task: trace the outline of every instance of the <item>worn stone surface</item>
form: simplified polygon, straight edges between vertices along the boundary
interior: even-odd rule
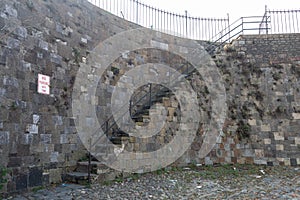
[[[26,190],[29,188],[64,181],[61,175],[68,171],[72,171],[80,158],[85,157],[86,151],[78,137],[75,122],[76,116],[72,116],[71,110],[73,86],[80,65],[89,63],[89,56],[99,43],[115,34],[138,27],[102,11],[83,0],[73,1],[67,0],[63,3],[38,0],[31,1],[1,0],[0,5],[0,22],[6,25],[0,30],[0,164],[10,169],[7,184],[4,188],[5,192],[14,192]],[[216,64],[223,79],[226,90],[226,101],[228,108],[227,117],[214,149],[205,158],[200,158],[199,151],[203,141],[203,129],[199,129],[196,137],[190,148],[174,165],[185,165],[189,163],[200,163],[209,165],[219,163],[254,164],[276,166],[280,165],[295,166],[300,164],[300,120],[299,92],[300,63],[300,34],[281,34],[277,35],[262,35],[242,36],[232,43],[227,45],[213,56]],[[120,76],[136,66],[147,63],[159,63],[169,65],[175,69],[182,65],[187,66],[183,58],[167,51],[173,47],[171,42],[152,40],[152,48],[128,52],[115,52],[119,57],[110,65],[103,77],[105,83],[97,88],[96,97],[89,101],[96,107],[99,121],[103,123],[111,114],[111,94]],[[132,151],[152,151],[171,141],[180,115],[178,104],[170,94],[161,103],[167,107],[169,127],[165,127],[160,131],[160,135],[149,140],[131,137],[126,148]],[[207,89],[205,80],[198,74],[194,74],[188,79],[198,94],[199,105],[203,112],[202,120],[208,123],[212,113],[211,101],[212,93]],[[37,78],[39,73],[51,76],[50,95],[37,94]],[[184,44],[178,51],[182,53],[188,52],[189,47]],[[87,123],[91,126],[95,123],[95,119],[87,116]],[[142,88],[135,93],[147,94],[147,89]],[[80,92],[85,93],[88,89],[82,86]],[[141,123],[147,123],[148,118],[144,116]],[[180,39],[171,38],[176,43],[180,43]],[[209,83],[216,81],[214,75]],[[155,74],[149,71],[149,76]],[[139,107],[146,103],[142,102]],[[109,151],[114,149],[104,149]]]
[[[136,175],[125,178],[120,178],[115,181],[108,182],[105,184],[96,184],[89,187],[65,183],[56,187],[46,188],[36,192],[26,193],[12,196],[7,198],[15,200],[32,199],[51,199],[55,200],[64,199],[154,199],[189,199],[193,200],[204,199],[293,199],[300,199],[300,175],[299,168],[285,167],[267,167],[255,168],[247,166],[228,166],[226,167],[221,167],[205,169],[198,168],[190,169],[186,168],[176,171],[172,170],[160,171],[156,173],[151,173],[140,176]]]
[[[62,175],[68,168],[76,165],[77,160],[85,156],[86,151],[78,138],[74,122],[70,109],[72,88],[79,65],[82,60],[99,42],[119,32],[136,26],[129,23],[125,23],[102,11],[83,0],[78,1],[50,2],[37,0],[33,1],[5,1],[0,1],[0,20],[5,26],[1,27],[0,38],[0,105],[1,109],[0,116],[0,165],[7,167],[11,170],[8,182],[8,187],[3,188],[8,192],[13,192],[33,187],[62,181]],[[37,93],[37,78],[38,74],[50,75],[50,95],[44,95]]]

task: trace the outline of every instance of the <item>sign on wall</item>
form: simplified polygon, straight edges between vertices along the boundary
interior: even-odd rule
[[[45,94],[49,95],[50,93],[50,77],[46,75],[40,74],[38,74],[38,93]]]

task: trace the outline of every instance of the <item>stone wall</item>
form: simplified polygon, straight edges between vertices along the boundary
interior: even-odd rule
[[[299,140],[300,136],[299,105],[299,75],[300,63],[299,34],[279,34],[277,35],[247,35],[241,36],[230,44],[226,45],[223,51],[217,55],[215,61],[219,67],[224,79],[227,92],[228,111],[228,117],[223,129],[224,131],[223,142],[216,146],[216,155],[221,159],[214,160],[214,164],[220,161],[243,163],[250,163],[270,165],[300,165],[300,149]]]
[[[89,57],[95,47],[101,42],[114,35],[137,27],[136,25],[115,17],[95,7],[83,0],[72,1],[68,0],[61,2],[49,0],[22,1],[12,0],[1,0],[0,5],[0,158],[0,164],[10,169],[8,181],[3,191],[15,192],[38,186],[61,182],[65,172],[73,169],[77,161],[86,157],[86,150],[79,139],[71,109],[73,88],[77,72],[82,64],[89,61]],[[185,165],[189,163],[213,164],[218,163],[242,163],[274,165],[300,165],[300,109],[299,105],[300,49],[300,34],[284,34],[282,35],[260,35],[242,36],[218,52],[213,58],[222,76],[226,90],[228,111],[221,137],[210,154],[204,158],[199,158],[198,154],[202,144],[203,134],[200,129],[190,149],[173,165]],[[114,74],[116,66],[132,67],[145,62],[152,62],[170,64],[169,58],[173,58],[172,65],[181,65],[181,59],[163,50],[148,49],[128,53],[114,62],[107,71],[111,84],[115,84]],[[198,75],[190,80],[198,90],[203,108],[209,114],[209,96],[202,78]],[[49,75],[51,80],[50,95],[37,94],[37,74]],[[147,150],[160,147],[159,143],[144,147],[140,145],[136,148]],[[160,143],[171,140],[166,133]]]
[[[48,184],[61,182],[63,174],[70,168],[74,167],[79,159],[86,157],[86,151],[79,139],[71,112],[71,99],[72,89],[79,64],[98,43],[117,33],[137,26],[126,22],[122,21],[96,8],[85,0],[71,1],[50,1],[38,0],[32,1],[2,0],[0,4],[0,128],[0,165],[10,169],[8,182],[3,191],[13,192]],[[37,80],[38,74],[50,75],[50,95],[37,94]]]
[[[233,46],[237,47],[237,51],[239,52],[239,55],[243,55],[247,54],[247,60],[246,61],[259,66],[260,67],[267,67],[271,64],[275,64],[288,63],[288,64],[295,63],[300,60],[299,56],[300,46],[299,47],[300,41],[299,34],[276,34],[272,35],[244,35],[239,37],[233,44]]]

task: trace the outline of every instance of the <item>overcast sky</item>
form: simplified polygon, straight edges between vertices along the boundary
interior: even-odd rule
[[[199,0],[139,0],[140,2],[144,2],[145,4],[152,5],[158,8],[165,9],[166,11],[170,11],[179,13],[184,14],[186,9],[191,16],[202,17],[206,17],[227,18],[227,13],[229,13],[230,21],[233,22],[241,17],[252,16],[263,16],[266,4],[270,10],[295,9],[300,9],[300,0],[251,0],[247,1],[239,0],[207,0],[203,1]]]

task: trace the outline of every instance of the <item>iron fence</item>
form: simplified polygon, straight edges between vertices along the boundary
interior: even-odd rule
[[[264,17],[266,18],[270,18],[270,23],[268,24],[269,30],[270,31],[265,34],[272,33],[270,34],[289,33],[299,33],[300,31],[300,24],[299,20],[300,14],[300,9],[296,10],[268,10],[266,6],[266,9]]]
[[[229,42],[234,39],[243,34],[259,34],[263,32],[267,33],[269,28],[268,24],[270,23],[270,19],[269,17],[261,16],[250,16],[248,17],[242,17],[230,24],[226,29],[222,30],[222,34],[215,35],[214,37],[210,38],[209,42],[210,41],[213,41],[215,45],[210,47],[211,48],[207,48],[208,52],[213,52],[215,48],[221,46],[227,42]],[[263,18],[263,23],[262,21]]]
[[[198,40],[202,40],[221,43],[229,42],[230,41],[240,34],[268,34],[291,33],[300,33],[300,9],[296,10],[269,10],[265,6],[265,12],[263,16],[258,16],[242,17],[231,24],[229,22],[229,15],[225,18],[207,18],[190,16],[186,10],[184,15],[170,12],[147,5],[138,0],[88,0],[89,2],[111,13],[124,19],[138,24],[142,26],[177,36],[187,38]]]
[[[142,26],[177,36],[182,37],[198,40],[209,40],[217,35],[222,35],[224,31],[227,32],[226,27],[230,26],[229,25],[229,14],[224,18],[212,18],[194,17],[189,15],[187,11],[185,11],[185,14],[181,14],[170,12],[147,5],[143,3],[138,0],[87,0],[97,6],[115,15],[125,19],[132,22],[136,23]]]

